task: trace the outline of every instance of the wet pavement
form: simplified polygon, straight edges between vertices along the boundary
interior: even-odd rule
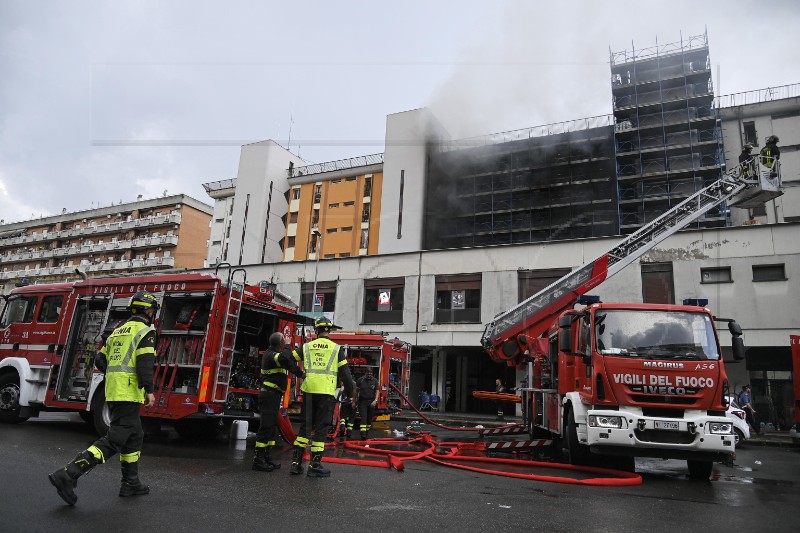
[[[225,436],[204,443],[182,440],[171,428],[146,439],[141,466],[141,478],[153,487],[150,496],[118,498],[119,474],[116,457],[79,480],[78,502],[74,509],[65,505],[47,480],[47,475],[94,441],[94,436],[76,415],[47,414],[17,426],[0,426],[0,469],[4,494],[0,501],[0,531],[205,531],[213,530],[244,531],[267,528],[271,530],[374,531],[442,530],[447,531],[504,530],[587,531],[668,531],[700,527],[711,532],[745,528],[755,531],[795,531],[800,499],[800,448],[750,445],[742,447],[733,466],[716,465],[710,482],[689,482],[684,461],[639,460],[636,465],[644,483],[627,487],[588,487],[508,478],[448,468],[428,462],[407,463],[404,471],[333,464],[331,478],[319,479],[288,475],[291,448],[283,444],[276,455],[284,466],[271,474],[251,471],[253,439],[235,441]],[[410,421],[395,420],[379,433],[387,437],[395,430],[404,432]],[[468,438],[459,433],[424,427],[441,439]],[[568,475],[546,469],[520,469],[550,475]],[[373,458],[365,455],[347,453],[349,457]]]

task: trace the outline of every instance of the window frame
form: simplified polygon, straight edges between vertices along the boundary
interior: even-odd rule
[[[701,280],[700,281],[701,284],[714,284],[729,283],[733,283],[732,271],[730,266],[725,266],[723,267],[704,267],[700,269]],[[727,272],[728,275],[728,279],[720,280],[705,280],[705,274],[713,272]]]
[[[435,279],[434,306],[434,324],[471,323],[481,323],[482,291],[482,273],[473,273],[471,274],[445,275],[438,275]],[[452,309],[453,293],[457,291],[464,291],[464,309]],[[440,303],[444,302],[446,297],[449,306],[440,308]],[[473,305],[467,308],[470,301]]]
[[[787,281],[788,279],[785,272],[785,263],[776,263],[772,264],[757,264],[752,265],[753,282]],[[757,272],[767,272],[771,269],[776,270],[774,269],[781,268],[779,273],[781,277],[765,277],[758,280]]]
[[[396,277],[392,278],[381,278],[364,280],[364,296],[362,301],[363,307],[362,320],[362,324],[403,324],[403,318],[406,280],[405,277]],[[389,290],[393,293],[390,299],[390,309],[381,309],[378,305],[378,296],[381,290]],[[375,304],[374,309],[371,309],[373,300]],[[399,295],[397,291],[399,288]]]

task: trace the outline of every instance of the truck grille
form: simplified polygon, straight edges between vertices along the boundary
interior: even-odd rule
[[[670,396],[642,395],[631,395],[632,400],[639,403],[661,404],[684,405],[688,405],[696,403],[697,399],[692,397]]]

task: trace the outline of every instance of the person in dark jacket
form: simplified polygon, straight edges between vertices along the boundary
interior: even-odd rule
[[[96,465],[104,463],[116,454],[120,454],[122,477],[119,497],[149,494],[150,488],[139,481],[138,468],[144,435],[140,417],[141,405],[152,406],[155,402],[153,375],[156,348],[156,333],[152,323],[159,304],[156,297],[146,291],[139,291],[129,300],[128,308],[132,316],[114,330],[95,359],[95,366],[105,373],[105,399],[109,409],[111,419],[107,435],[98,440],[65,466],[49,475],[49,479],[62,499],[70,505],[77,503],[77,496],[74,491],[79,477],[88,472]]]
[[[263,355],[261,365],[261,390],[259,395],[260,425],[256,438],[255,449],[252,467],[253,470],[269,472],[280,468],[280,464],[273,461],[271,457],[271,449],[276,445],[277,424],[281,403],[289,381],[288,372],[303,379],[304,375],[290,351],[285,349],[285,339],[279,331],[271,335],[269,339],[269,347]]]
[[[504,406],[503,402],[496,402],[497,420],[504,420]],[[501,379],[497,378],[496,380],[496,384],[495,393],[506,393],[506,388],[503,383]]]
[[[780,150],[777,145],[779,139],[776,135],[771,135],[766,138],[766,143],[759,153],[763,165],[772,169],[774,166],[775,161],[780,159]]]
[[[358,404],[358,410],[361,419],[359,428],[361,440],[367,440],[379,397],[379,385],[378,380],[374,377],[372,369],[368,367],[365,373],[358,382],[356,389]]]

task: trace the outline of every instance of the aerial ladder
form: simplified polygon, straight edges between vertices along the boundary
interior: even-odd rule
[[[493,361],[514,367],[524,362],[529,343],[543,334],[557,316],[576,302],[579,297],[617,273],[663,241],[727,200],[730,206],[750,208],[763,204],[783,194],[781,188],[780,161],[769,157],[755,156],[733,168],[716,181],[695,193],[654,220],[646,224],[602,255],[559,279],[514,307],[497,315],[485,328],[481,342]]]

